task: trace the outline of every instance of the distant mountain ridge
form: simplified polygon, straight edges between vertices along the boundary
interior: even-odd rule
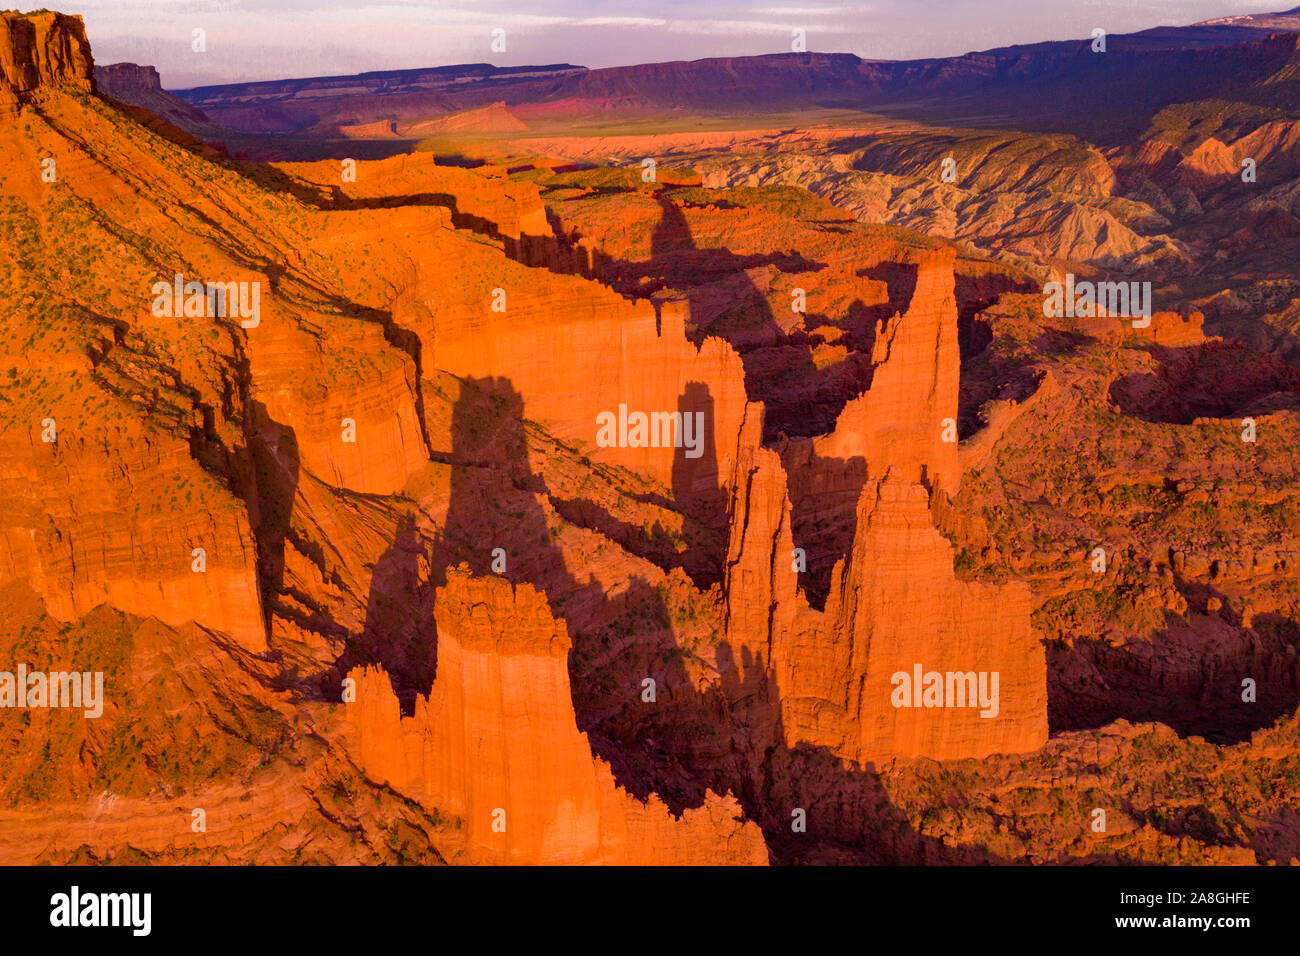
[[[499,67],[486,63],[467,64],[399,70],[369,71],[364,73],[202,86],[176,92],[185,98],[194,101],[201,101],[211,96],[229,97],[233,96],[270,97],[283,94],[291,96],[304,91],[353,91],[359,88],[376,92],[395,92],[414,89],[438,89],[468,82],[516,81],[523,79],[542,78],[587,72],[586,67],[569,64],[556,64],[533,66]]]
[[[866,60],[849,53],[783,53],[590,69],[570,64],[505,67],[478,64],[200,87],[173,92],[216,122],[248,134],[335,136],[343,128],[390,120],[400,124],[497,103],[571,115],[682,109],[765,112],[804,108],[942,110],[978,97],[984,113],[1027,121],[1042,128],[1079,130],[1077,125],[1061,124],[1055,114],[1102,107],[1111,112],[1103,126],[1124,122],[1139,126],[1156,110],[1171,103],[1229,90],[1248,101],[1252,87],[1269,84],[1269,101],[1300,101],[1300,92],[1289,89],[1295,70],[1300,14],[1291,12],[1107,36],[1105,53],[1094,52],[1092,38],[1008,47],[954,57],[899,61]]]
[[[1223,27],[1243,29],[1263,29],[1275,31],[1289,31],[1300,30],[1300,6],[1288,10],[1274,13],[1234,15],[1211,19],[1192,25],[1199,27]]]

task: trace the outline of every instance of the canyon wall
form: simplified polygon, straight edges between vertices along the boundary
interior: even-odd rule
[[[749,406],[741,357],[725,340],[707,337],[698,347],[687,337],[688,303],[630,300],[589,279],[515,261],[506,254],[513,229],[534,240],[526,230],[537,227],[524,190],[500,194],[494,203],[483,199],[498,183],[483,178],[466,195],[484,194],[463,207],[479,210],[479,222],[458,221],[459,198],[384,210],[336,210],[328,213],[328,229],[311,236],[311,252],[326,261],[353,302],[371,311],[428,376],[435,368],[461,378],[503,378],[523,399],[524,417],[603,464],[621,466],[652,480],[688,508],[692,500],[714,494],[733,471],[740,429],[748,414],[761,414],[761,406]],[[384,254],[362,256],[352,252],[381,233]],[[638,433],[634,415],[680,416],[682,426],[652,418]],[[614,418],[616,427],[602,434],[601,415]],[[416,181],[432,173],[405,168]],[[360,168],[358,181],[370,179],[367,163]],[[702,428],[684,429],[686,416]],[[455,185],[449,177],[438,181],[448,189]]]
[[[707,338],[698,348],[686,338],[686,303],[664,303],[658,314],[648,301],[634,303],[580,279],[542,274],[509,286],[507,311],[491,312],[486,298],[473,312],[449,303],[434,304],[431,335],[423,336],[429,364],[461,377],[507,376],[524,399],[525,416],[547,428],[556,438],[579,444],[595,461],[619,465],[652,478],[683,502],[717,490],[723,477],[732,475],[740,430],[747,415],[762,408],[748,405],[741,359],[726,341]],[[625,436],[625,445],[602,448],[599,417],[607,413],[618,420],[623,405],[629,421],[634,413],[680,414],[702,424],[702,432],[683,437],[682,447],[673,447],[667,428],[642,436],[642,445],[630,427]],[[687,449],[685,437],[694,437],[698,447]]]
[[[502,175],[488,176],[473,170],[439,164],[433,153],[419,152],[356,164],[353,178],[343,179],[341,162],[334,160],[306,163],[279,163],[274,166],[300,181],[328,192],[340,206],[363,205],[368,202],[392,204],[422,202],[443,205],[453,213],[452,221],[460,227],[519,242],[524,237],[550,237],[552,233],[536,184],[511,180]]]
[[[241,504],[196,466],[185,440],[121,428],[81,430],[65,418],[57,442],[42,442],[40,427],[33,427],[25,446],[12,429],[4,429],[10,450],[0,468],[0,580],[25,579],[45,598],[50,613],[64,620],[76,619],[102,603],[174,625],[192,620],[227,634],[251,650],[265,650],[265,630],[256,572],[256,543]],[[195,571],[196,549],[202,549],[203,572]],[[189,500],[195,507],[175,507]]]

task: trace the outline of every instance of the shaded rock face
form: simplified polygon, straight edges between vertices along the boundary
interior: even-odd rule
[[[120,100],[128,101],[126,94],[133,92],[153,92],[162,90],[160,74],[153,66],[122,62],[103,66],[95,66],[93,73],[98,90]]]
[[[14,94],[29,94],[42,87],[64,86],[89,92],[94,89],[93,60],[81,18],[52,12],[21,14],[0,12],[0,87]]]
[[[564,623],[554,620],[543,596],[527,584],[516,588],[500,578],[474,578],[458,570],[437,593],[438,674],[429,697],[417,699],[413,717],[403,718],[384,674],[374,669],[356,669],[355,741],[364,772],[465,821],[465,853],[470,861],[517,864],[761,864],[767,861],[766,846],[756,825],[740,821],[737,801],[709,794],[704,805],[674,819],[657,796],[641,802],[617,785],[608,764],[593,756],[587,737],[576,728],[566,659],[572,647]]]

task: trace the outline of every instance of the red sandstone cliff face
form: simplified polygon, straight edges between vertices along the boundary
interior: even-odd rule
[[[530,587],[453,571],[437,593],[438,673],[430,697],[418,699],[412,718],[403,718],[382,670],[356,670],[355,737],[359,761],[367,774],[464,821],[464,852],[470,861],[521,864],[762,864],[768,855],[756,825],[740,822],[736,801],[709,794],[706,804],[675,819],[655,796],[642,803],[616,785],[608,765],[593,756],[586,735],[577,731],[570,693],[567,660],[571,645],[564,623],[554,620],[543,596]]]
[[[341,206],[359,200],[391,200],[394,196],[426,197],[431,201],[441,203],[453,213],[452,221],[463,228],[489,232],[517,241],[525,236],[550,237],[552,232],[536,187],[533,183],[512,181],[499,176],[490,178],[475,171],[437,164],[433,153],[413,153],[362,164],[350,170],[348,179],[343,178],[343,165],[339,160],[310,163],[279,163],[274,166],[303,183],[316,188],[325,196],[342,196]]]
[[[785,473],[778,455],[772,450],[758,447],[754,438],[761,430],[761,423],[752,417],[742,434],[742,452],[737,462],[730,507],[730,530],[724,586],[727,639],[733,647],[747,649],[759,675],[769,673],[774,642],[782,641],[794,629],[796,615],[809,612],[799,588],[796,556]]]
[[[8,263],[4,367],[17,387],[0,425],[15,450],[0,478],[4,507],[0,573],[30,580],[57,615],[72,618],[106,599],[122,609],[178,625],[193,620],[254,649],[265,649],[268,627],[266,595],[280,588],[283,543],[295,512],[323,523],[326,506],[296,505],[299,489],[330,488],[377,496],[394,494],[429,461],[419,413],[417,359],[389,341],[383,317],[341,309],[339,293],[322,291],[313,270],[288,251],[299,245],[304,208],[204,162],[176,143],[151,134],[98,98],[81,102],[53,91],[28,124],[0,123],[4,145],[39,175],[15,177],[6,186],[8,233],[51,244],[52,254],[38,262]],[[261,309],[245,328],[239,315],[157,314],[152,286],[179,273],[189,280],[256,285]],[[358,213],[364,219],[410,224],[417,243],[428,230],[451,231],[445,210]],[[154,236],[148,256],[122,240],[138,233]],[[57,161],[57,178],[41,181],[42,157]],[[46,219],[64,224],[45,231]]]
[[[485,300],[472,313],[463,306],[449,312],[435,304],[433,337],[427,345],[437,366],[460,376],[482,377],[506,371],[524,400],[526,417],[544,422],[558,439],[581,443],[594,459],[645,474],[686,500],[715,488],[731,473],[747,402],[740,359],[726,342],[710,338],[697,348],[685,336],[686,307],[680,304],[664,304],[658,316],[648,303],[633,305],[613,295],[536,295],[536,286],[510,285],[508,313],[491,313]],[[638,438],[629,427],[623,446],[605,447],[600,442],[600,415],[620,416],[620,405],[631,413],[691,415],[697,448],[675,447],[662,428],[655,448],[653,433]],[[582,381],[583,388],[556,389],[556,381]]]
[[[74,620],[102,603],[143,616],[155,616],[171,625],[196,620],[253,650],[265,650],[265,633],[256,570],[256,545],[246,514],[219,484],[195,467],[183,437],[123,428],[102,428],[93,420],[59,414],[54,423],[64,432],[58,442],[43,443],[39,426],[33,427],[29,443],[16,446],[0,468],[0,501],[5,505],[0,525],[0,580],[27,580],[45,599],[53,616]],[[176,506],[185,499],[206,498],[210,505],[204,510]]]
[[[791,687],[794,736],[824,737],[843,708],[844,751],[863,761],[920,755],[944,759],[1038,750],[1047,740],[1045,664],[1042,646],[1031,630],[1029,589],[1020,583],[1003,586],[957,581],[952,569],[954,550],[933,526],[927,491],[921,486],[892,475],[867,485],[860,503],[854,549],[841,578],[833,580],[826,616],[833,621],[833,651],[823,666],[837,677],[834,686],[844,694],[828,698],[829,708],[807,699],[801,688]],[[790,647],[776,669],[791,674],[791,685],[812,669],[800,648]],[[943,688],[932,681],[933,674],[941,675]]]
[[[769,676],[789,747],[802,742],[825,746],[841,757],[864,763],[918,755],[942,759],[1035,751],[1047,740],[1045,661],[1042,646],[1030,627],[1030,596],[1023,584],[993,585],[958,581],[953,570],[954,549],[935,526],[936,506],[959,481],[958,445],[931,424],[956,415],[958,363],[951,259],[939,254],[921,258],[911,306],[883,324],[875,346],[876,365],[870,390],[847,405],[833,434],[809,443],[815,457],[865,458],[869,475],[858,500],[850,553],[834,569],[824,614],[810,608],[797,584],[798,563],[786,474],[774,452],[760,448],[739,460],[734,488],[726,590],[729,640],[770,665]],[[986,695],[982,707],[975,704],[981,682]],[[803,483],[801,493],[826,493]],[[790,457],[811,467],[813,458]]]
[[[209,143],[229,138],[230,132],[207,118],[201,111],[163,89],[160,76],[154,67],[122,62],[104,66],[96,65],[92,74],[98,92],[130,107],[140,108],[132,115],[146,125],[156,126],[158,121],[150,115],[161,118],[175,127]],[[196,149],[211,149],[195,142]]]
[[[81,18],[50,12],[27,14],[0,12],[0,89],[13,94],[31,93],[41,86],[64,86],[89,92],[94,89],[93,76],[93,60]]]
[[[918,256],[914,293],[906,313],[880,322],[871,355],[875,369],[870,390],[846,405],[832,433],[813,442],[816,455],[846,459],[863,457],[870,475],[881,477],[891,468],[899,478],[955,492],[960,482],[956,425],[959,365],[952,253],[943,251]]]
[[[759,661],[771,661],[769,676],[789,747],[804,743],[825,746],[839,756],[862,763],[920,755],[939,760],[1036,751],[1047,739],[1046,669],[1042,644],[1030,626],[1030,595],[1023,584],[996,585],[958,581],[953,571],[954,548],[934,527],[929,492],[922,486],[892,476],[866,484],[860,503],[853,549],[848,561],[837,564],[825,613],[812,610],[794,588],[784,477],[774,460],[750,471],[741,504],[746,505],[743,537],[734,533],[728,578],[729,640]],[[982,705],[976,707],[976,692],[987,692]]]
[[[339,283],[362,305],[390,314],[394,326],[414,336],[421,365],[466,378],[507,377],[524,401],[524,418],[540,423],[557,438],[581,448],[597,462],[621,466],[650,478],[685,502],[716,491],[731,471],[748,402],[741,359],[727,342],[712,337],[694,345],[686,336],[687,304],[633,302],[589,280],[523,264],[504,256],[507,238],[484,242],[482,231],[455,228],[450,210],[402,210],[410,219],[385,236],[388,255],[353,273],[334,261]],[[329,232],[309,244],[314,254],[330,258],[347,248],[341,262],[363,264],[362,257],[352,252],[380,218],[373,211],[331,212]],[[634,414],[691,416],[690,428],[618,428],[602,434],[602,415],[630,417]],[[448,282],[441,263],[449,259],[460,264],[456,279]],[[557,382],[581,382],[583,387],[556,387]],[[526,216],[517,226],[528,229]]]
[[[155,67],[126,62],[120,62],[106,65],[95,65],[94,70],[94,77],[99,91],[120,100],[126,101],[125,96],[131,93],[162,93],[161,76]]]

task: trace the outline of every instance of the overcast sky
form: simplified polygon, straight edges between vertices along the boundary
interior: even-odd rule
[[[240,81],[477,62],[511,65],[565,62],[597,67],[647,62],[789,51],[793,28],[806,30],[808,50],[853,53],[863,57],[899,59],[952,55],[1016,43],[1087,37],[1095,26],[1116,34],[1161,25],[1183,25],[1214,17],[1286,9],[1291,0],[850,0],[844,4],[804,0],[358,0],[68,0],[48,5],[84,17],[97,63],[128,61],[157,66],[167,88]],[[191,39],[194,28],[206,30],[206,53],[192,52]],[[491,51],[493,28],[506,30],[506,53]]]

